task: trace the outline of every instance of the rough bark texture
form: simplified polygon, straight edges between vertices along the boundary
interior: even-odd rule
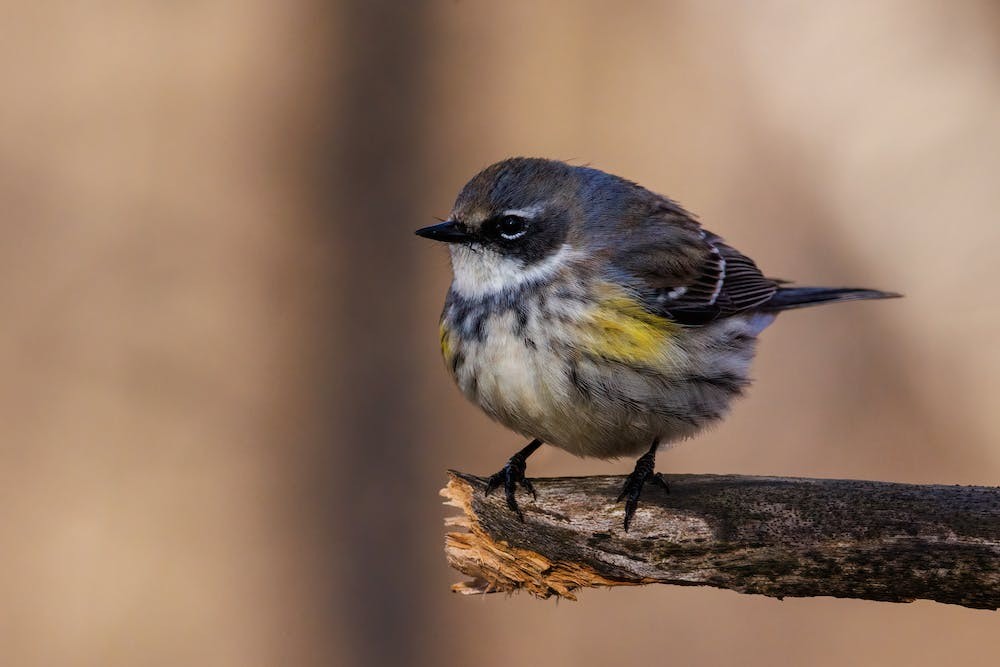
[[[622,530],[623,504],[614,502],[625,478],[613,476],[533,480],[538,500],[522,491],[517,495],[526,520],[521,524],[504,503],[502,490],[484,498],[484,479],[453,471],[448,485],[441,493],[465,514],[445,522],[469,530],[446,535],[448,563],[474,580],[453,586],[458,593],[527,591],[539,597],[559,596],[574,599],[573,591],[582,587],[650,584],[705,585],[770,596],[828,596],[902,602],[924,599],[990,610],[1000,607],[1000,489],[988,487],[926,486],[860,481],[705,475],[668,475],[670,494],[648,484],[628,534]]]

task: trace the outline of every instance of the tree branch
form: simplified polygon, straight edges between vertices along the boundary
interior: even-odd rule
[[[524,590],[543,598],[553,595],[574,599],[573,591],[583,587],[651,584],[705,585],[768,596],[828,596],[902,602],[924,599],[990,610],[1000,607],[1000,489],[991,487],[923,486],[880,482],[707,475],[668,475],[670,494],[648,484],[629,532],[622,532],[623,504],[614,502],[624,477],[533,479],[538,500],[522,491],[517,495],[526,520],[522,524],[505,505],[502,490],[484,498],[485,480],[455,471],[442,494],[465,514],[445,521],[469,531],[447,534],[445,551],[451,566],[474,579],[452,587],[462,593]]]

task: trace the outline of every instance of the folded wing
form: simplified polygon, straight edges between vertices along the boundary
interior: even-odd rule
[[[689,216],[675,208],[660,220],[653,220],[632,231],[621,245],[616,264],[626,271],[648,309],[682,324],[697,325],[733,315],[761,306],[770,300],[778,289],[779,282],[764,276],[752,260],[727,244],[719,237],[703,229]]]

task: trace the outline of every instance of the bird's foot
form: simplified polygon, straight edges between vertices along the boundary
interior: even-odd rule
[[[533,485],[525,476],[527,454],[522,450],[511,457],[501,470],[489,477],[484,495],[488,495],[502,485],[505,493],[506,504],[517,516],[520,521],[524,521],[523,515],[518,505],[515,495],[516,487],[519,482],[531,494],[533,498],[537,498]]]
[[[633,472],[629,474],[616,501],[626,500],[624,522],[624,530],[627,532],[637,507],[642,490],[647,481],[669,493],[669,485],[660,473],[654,473],[655,459],[655,443],[653,449],[638,459]]]

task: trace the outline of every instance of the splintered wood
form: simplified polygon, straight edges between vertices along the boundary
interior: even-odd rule
[[[627,584],[635,582],[613,581],[578,563],[553,561],[532,550],[512,546],[505,540],[495,540],[481,528],[472,511],[472,486],[454,476],[440,493],[448,499],[445,504],[463,509],[464,515],[446,518],[446,525],[465,528],[469,532],[451,532],[446,535],[445,551],[451,566],[474,579],[470,581],[457,583],[451,587],[456,593],[469,594],[525,590],[538,597],[546,598],[554,594],[575,601],[573,591],[578,588]]]
[[[622,531],[623,506],[615,501],[624,477],[535,479],[537,501],[522,491],[517,496],[526,520],[522,523],[506,506],[501,491],[485,497],[485,479],[453,471],[442,495],[463,514],[446,519],[446,525],[464,530],[446,534],[445,549],[450,566],[473,578],[452,588],[462,594],[526,591],[535,596],[574,599],[579,588],[660,583],[703,585],[769,596],[829,596],[901,602],[924,599],[985,609],[1000,607],[1000,489],[989,487],[925,486],[856,481],[700,475],[670,475],[670,494],[654,487],[646,488],[629,532]]]

